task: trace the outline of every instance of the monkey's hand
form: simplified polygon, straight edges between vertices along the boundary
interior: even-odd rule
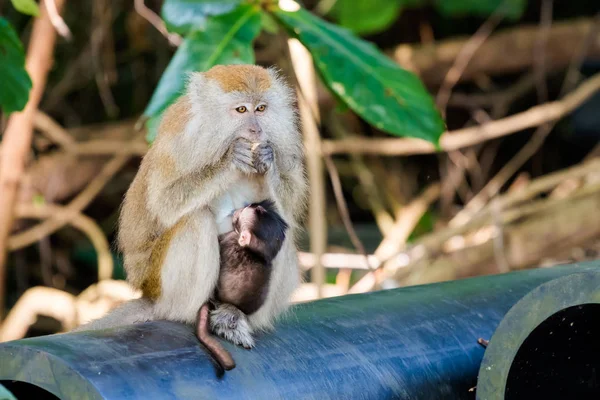
[[[238,138],[234,144],[233,151],[233,163],[237,169],[244,173],[250,174],[258,172],[253,164],[252,142],[244,138]]]
[[[254,152],[254,167],[259,174],[264,174],[272,167],[274,159],[273,151],[271,145],[268,143],[259,143]]]

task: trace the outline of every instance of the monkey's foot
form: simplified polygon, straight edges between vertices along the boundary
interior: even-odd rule
[[[247,349],[254,347],[254,339],[252,335],[252,331],[249,325],[245,314],[234,306],[227,304],[220,304],[216,309],[211,312],[210,325],[213,332],[217,335],[237,345],[239,345]]]

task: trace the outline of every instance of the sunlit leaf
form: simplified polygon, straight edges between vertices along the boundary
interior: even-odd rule
[[[30,90],[32,86],[32,82],[25,68],[25,56],[23,47],[16,33],[8,21],[1,17],[0,19],[0,106],[6,114],[16,111],[21,111],[25,106],[28,100]]]
[[[161,12],[162,16],[169,31],[176,32],[180,34],[186,34],[194,30],[203,29],[209,17],[213,16],[222,15],[230,12],[240,4],[241,0],[165,0],[162,7]]]
[[[186,74],[191,71],[205,71],[218,64],[253,64],[255,60],[253,48],[253,42],[260,31],[261,26],[260,9],[253,5],[242,5],[229,14],[209,18],[204,29],[190,33],[179,47],[162,76],[144,113],[150,119],[148,125],[148,141],[154,140],[158,116],[184,91]]]
[[[263,11],[261,13],[261,18],[262,28],[267,32],[273,34],[277,34],[279,30],[279,26],[278,22],[274,19],[270,13]]]
[[[331,11],[331,15],[339,25],[345,27],[358,34],[370,34],[382,31],[389,27],[397,18],[400,13],[402,2],[401,0],[337,0]]]
[[[382,130],[395,135],[421,138],[437,144],[439,138],[445,127],[444,123],[423,83],[413,74],[400,68],[394,61],[387,57],[373,45],[356,37],[351,32],[324,21],[301,8],[295,12],[275,10],[275,14],[288,29],[291,34],[299,39],[312,54],[316,68],[328,87],[354,111],[371,124]]]
[[[14,7],[20,12],[24,14],[35,16],[39,16],[39,8],[37,3],[33,0],[11,0]]]
[[[521,17],[525,10],[527,4],[527,0],[488,0],[484,1],[480,0],[436,0],[435,8],[442,14],[446,16],[474,15],[483,16],[488,16],[494,12],[500,5],[504,8],[500,10],[504,16],[510,19],[517,19]]]

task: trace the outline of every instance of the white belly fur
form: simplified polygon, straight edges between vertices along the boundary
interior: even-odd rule
[[[246,176],[242,176],[239,180],[231,185],[230,189],[211,203],[211,207],[217,223],[219,235],[232,230],[232,215],[234,210],[244,207],[249,204],[265,200],[269,196],[268,191],[263,183],[265,181],[261,178],[250,178]]]

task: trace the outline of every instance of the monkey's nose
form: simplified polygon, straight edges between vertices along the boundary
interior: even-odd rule
[[[258,138],[261,136],[262,136],[262,129],[259,127],[250,127],[249,130],[249,132],[253,137]]]

